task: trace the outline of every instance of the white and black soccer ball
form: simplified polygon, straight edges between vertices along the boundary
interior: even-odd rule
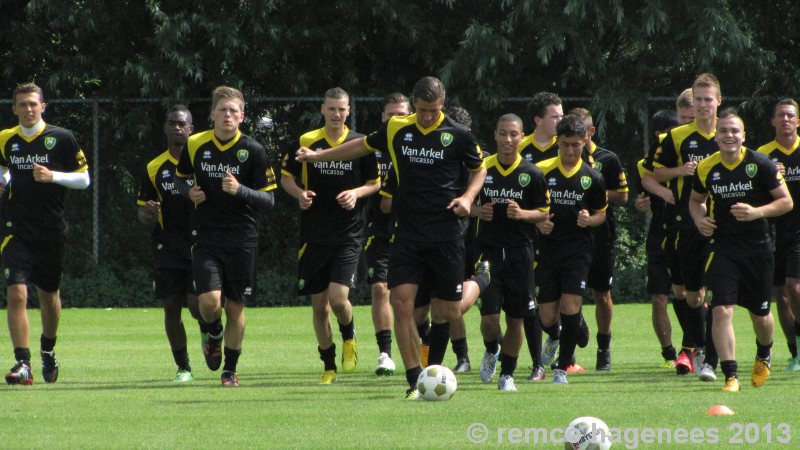
[[[574,419],[567,427],[564,434],[564,448],[568,450],[606,450],[610,448],[612,443],[609,427],[601,419],[594,417],[587,416]]]
[[[418,390],[422,398],[429,401],[442,401],[449,400],[455,392],[457,388],[457,382],[454,374],[449,368],[438,365],[432,365],[423,369],[418,378],[417,385]]]

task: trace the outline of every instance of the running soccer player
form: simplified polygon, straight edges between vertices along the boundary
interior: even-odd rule
[[[797,350],[800,333],[800,272],[800,209],[796,208],[775,220],[776,238],[775,271],[774,282],[780,321],[791,355],[787,367],[788,371],[800,371],[800,360]],[[798,148],[800,141],[797,134],[798,124],[798,105],[796,101],[787,98],[780,101],[775,106],[772,119],[772,125],[775,129],[775,140],[758,148],[758,152],[767,156],[775,163],[783,176],[794,203],[800,202],[800,152]]]
[[[534,124],[534,131],[520,142],[519,153],[528,161],[536,164],[544,160],[558,156],[557,131],[557,125],[563,117],[563,108],[561,99],[557,94],[548,92],[537,92],[526,106]],[[548,336],[543,359],[542,340],[542,328],[538,308],[534,308],[529,316],[524,317],[524,327],[527,346],[533,362],[528,380],[535,381],[542,381],[546,376],[544,365],[550,364],[553,360],[558,347],[559,324],[558,322],[545,330]],[[539,239],[536,233],[534,240]]]
[[[175,174],[176,187],[195,204],[194,229],[195,244],[192,251],[193,273],[202,321],[206,323],[208,335],[202,333],[204,354],[207,366],[213,371],[217,371],[222,363],[224,337],[224,364],[221,376],[222,387],[239,387],[237,365],[241,352],[245,326],[244,305],[256,295],[256,270],[258,239],[259,209],[271,208],[274,204],[273,191],[277,185],[264,148],[255,140],[240,132],[239,128],[245,117],[243,93],[234,88],[219,85],[212,93],[211,117],[214,129],[192,135],[183,148]],[[226,316],[226,323],[223,329],[221,318],[223,308]],[[187,181],[192,176],[195,184],[191,187]]]
[[[674,225],[677,231],[675,239],[678,265],[686,290],[687,305],[684,309],[677,298],[678,308],[683,310],[684,320],[696,346],[696,352],[693,364],[695,373],[702,381],[712,381],[716,379],[715,369],[718,361],[709,322],[712,318],[704,304],[703,287],[703,272],[708,253],[708,238],[698,231],[694,223],[690,219],[688,208],[694,174],[698,163],[718,150],[718,145],[714,138],[717,120],[716,114],[722,99],[719,81],[711,74],[705,73],[698,76],[692,86],[696,116],[694,121],[669,131],[657,149],[653,164],[655,178],[660,182],[669,182],[676,200],[674,211]],[[681,367],[676,367],[680,373]]]
[[[357,365],[357,343],[355,335],[352,306],[349,300],[349,290],[355,286],[355,275],[365,231],[365,198],[377,192],[380,187],[378,164],[374,154],[369,154],[354,161],[342,162],[298,162],[288,154],[283,158],[281,185],[287,193],[298,200],[301,211],[300,222],[300,249],[298,257],[298,294],[311,296],[314,329],[317,339],[320,358],[324,364],[324,370],[319,383],[325,385],[334,383],[337,377],[336,348],[332,335],[330,316],[331,309],[336,317],[343,342],[342,368],[345,373],[353,372]],[[345,123],[350,111],[349,94],[339,87],[326,90],[321,110],[325,123],[323,127],[300,136],[300,146],[318,151],[336,147],[351,140],[357,140],[364,136],[349,130]]]
[[[149,225],[156,219],[152,234],[155,297],[163,302],[165,330],[177,368],[177,373],[173,382],[190,382],[193,378],[187,348],[187,337],[181,317],[182,306],[187,306],[191,314],[201,325],[201,333],[207,332],[201,319],[193,284],[191,250],[191,219],[194,205],[179,192],[174,183],[173,178],[182,150],[193,130],[192,115],[185,105],[175,105],[167,114],[163,128],[168,144],[168,149],[150,161],[143,171],[137,200],[139,221]]]
[[[791,210],[793,203],[783,177],[767,156],[743,147],[745,131],[743,122],[734,110],[725,110],[719,116],[715,138],[720,150],[702,161],[695,172],[689,209],[692,218],[701,234],[712,239],[710,256],[706,266],[706,284],[714,318],[712,327],[714,340],[726,380],[722,391],[731,392],[740,391],[735,354],[735,337],[732,322],[735,305],[747,307],[756,335],[757,352],[751,378],[753,387],[761,387],[770,375],[770,356],[774,323],[770,310],[770,292],[773,275],[775,246],[771,236],[767,218],[780,216]],[[710,206],[705,205],[710,198]]]
[[[601,175],[582,160],[581,155],[586,144],[587,128],[583,120],[575,115],[566,115],[559,123],[557,129],[559,156],[536,164],[544,174],[550,194],[550,213],[547,220],[535,224],[542,235],[538,244],[540,249],[536,277],[539,281],[538,301],[543,329],[556,326],[560,316],[561,328],[558,339],[559,345],[559,356],[553,379],[554,383],[564,384],[568,383],[566,369],[570,365],[580,333],[582,295],[585,290],[593,253],[592,234],[591,228],[599,226],[605,221],[605,211],[607,207],[605,184]]]
[[[522,120],[514,114],[507,114],[500,117],[496,125],[494,136],[498,152],[485,160],[487,176],[479,196],[479,203],[472,206],[470,215],[478,218],[476,242],[482,260],[488,261],[493,269],[493,276],[487,289],[483,294],[481,309],[481,330],[486,348],[479,375],[484,384],[490,382],[495,372],[498,351],[502,351],[500,376],[498,380],[498,390],[517,392],[513,377],[524,335],[523,319],[531,314],[531,310],[536,308],[534,295],[533,242],[536,231],[533,224],[547,219],[549,208],[548,190],[542,171],[521,156],[517,151],[520,142],[524,137]],[[499,314],[501,309],[505,311],[507,329],[500,346],[501,332]]]
[[[615,153],[597,146],[592,140],[595,130],[591,114],[584,108],[574,108],[568,113],[583,118],[587,131],[585,154],[595,170],[602,175],[607,189],[607,199],[609,207],[606,211],[606,220],[599,226],[592,228],[594,239],[594,253],[588,277],[588,284],[592,291],[596,307],[595,311],[598,330],[596,337],[598,346],[596,360],[596,371],[608,371],[611,367],[610,343],[611,339],[611,324],[613,316],[613,304],[611,293],[615,260],[614,249],[616,238],[616,222],[612,206],[622,206],[628,202],[628,186],[626,176],[619,158]],[[583,348],[588,342],[577,342]],[[585,335],[588,339],[588,330]]]
[[[421,372],[417,331],[413,315],[414,300],[423,275],[427,270],[434,275],[431,306],[432,320],[429,364],[441,364],[449,337],[449,323],[459,318],[464,264],[464,235],[470,207],[483,183],[486,173],[481,156],[480,147],[469,132],[442,113],[445,97],[445,86],[435,77],[424,77],[415,84],[413,95],[416,113],[408,116],[394,117],[384,126],[364,139],[353,140],[332,149],[317,152],[304,147],[299,149],[296,157],[299,161],[352,160],[374,151],[388,152],[392,158],[397,179],[397,195],[392,207],[396,223],[395,240],[391,247],[388,280],[395,319],[395,331],[405,368],[409,388],[406,392],[406,399],[418,399],[417,378]],[[464,165],[473,172],[467,184],[461,175],[461,169]]]
[[[395,364],[391,357],[393,316],[389,299],[389,292],[387,281],[390,235],[390,215],[382,212],[380,206],[381,196],[373,195],[369,199],[367,230],[367,239],[364,247],[367,264],[367,280],[371,287],[372,303],[371,307],[372,317],[379,353],[377,365],[375,372],[377,376],[385,376],[392,375],[396,369]],[[386,123],[391,117],[411,114],[410,100],[400,92],[394,92],[384,96],[383,109],[381,116],[382,122]],[[391,159],[377,152],[376,154],[381,180],[385,180],[392,167]]]
[[[20,125],[0,132],[0,193],[2,193],[3,241],[0,249],[7,287],[7,320],[16,363],[4,377],[7,384],[31,385],[34,381],[29,344],[29,323],[27,311],[28,283],[32,283],[36,288],[41,310],[42,330],[40,345],[43,378],[47,384],[56,382],[59,374],[59,364],[54,353],[61,310],[60,283],[63,271],[67,224],[64,213],[64,197],[66,189],[85,189],[90,183],[87,161],[78,142],[70,131],[44,122],[41,117],[46,108],[42,89],[34,83],[23,83],[14,88],[12,110]]]

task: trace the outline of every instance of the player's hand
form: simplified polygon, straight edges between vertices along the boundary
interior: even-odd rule
[[[732,205],[730,209],[732,215],[739,221],[752,221],[761,218],[761,214],[752,206],[748,204],[744,203],[737,203]]]
[[[643,192],[638,194],[635,200],[635,207],[638,211],[642,212],[646,212],[650,211],[651,207],[650,196]]]
[[[698,164],[694,161],[688,161],[681,166],[681,176],[692,176],[695,174],[696,168]]]
[[[578,227],[583,228],[587,228],[585,227],[589,226],[589,221],[590,215],[588,211],[589,210],[583,209],[579,211],[577,219],[577,223]]]
[[[348,190],[340,193],[336,198],[340,206],[344,209],[348,211],[353,210],[357,202],[358,198],[357,193],[353,190]]]
[[[238,181],[230,172],[226,172],[225,176],[222,181],[222,190],[228,194],[235,195],[240,185]]]
[[[199,186],[195,186],[189,189],[188,195],[190,200],[196,205],[203,203],[206,199],[206,195]]]
[[[494,204],[495,205],[494,201],[489,203],[484,203],[478,207],[478,218],[482,221],[493,221]]]
[[[301,210],[305,210],[309,209],[312,205],[313,199],[316,195],[314,191],[306,190],[301,193],[298,198],[299,205]]]
[[[149,200],[143,207],[145,213],[148,219],[153,217],[160,209],[160,202],[157,201]]]
[[[546,220],[535,224],[540,233],[544,235],[550,235],[554,227],[554,223],[552,221],[554,214],[550,213]]]
[[[521,207],[513,200],[509,199],[507,203],[507,217],[513,220],[524,220],[524,216],[525,214]]]
[[[51,171],[47,167],[40,165],[36,163],[33,163],[33,177],[35,181],[43,183],[48,183],[52,182],[53,176]]]
[[[706,216],[699,221],[695,221],[695,224],[698,230],[702,235],[706,237],[710,237],[713,235],[714,231],[717,227],[714,219],[710,217]]]
[[[464,217],[469,215],[470,206],[470,202],[466,198],[462,197],[457,197],[448,204],[447,209],[452,209],[455,214],[459,216]]]
[[[307,161],[312,163],[316,161],[317,152],[305,147],[301,147],[296,151],[295,160],[299,162]]]
[[[675,205],[675,200],[674,193],[669,189],[665,189],[663,193],[660,196],[665,202],[671,205]]]
[[[784,164],[780,162],[776,162],[775,164],[778,170],[781,174],[781,175],[785,176],[785,172],[786,172]]]

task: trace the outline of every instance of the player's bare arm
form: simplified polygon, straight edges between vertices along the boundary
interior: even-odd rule
[[[303,189],[299,186],[297,184],[294,177],[284,174],[282,175],[280,182],[282,188],[291,196],[297,199],[301,210],[306,210],[310,208],[313,202],[313,198],[317,195],[312,191]]]
[[[704,236],[708,237],[712,236],[716,226],[715,220],[712,218],[707,216],[706,199],[706,195],[693,190],[689,200],[689,208],[690,214],[699,232]]]
[[[469,215],[470,207],[484,183],[487,171],[483,166],[480,169],[471,173],[469,183],[465,192],[461,196],[454,199],[448,204],[447,209],[452,209],[455,214],[463,217]]]
[[[551,221],[555,214],[550,213],[544,221],[536,223],[537,228],[543,235],[547,235],[551,234],[555,224]]]
[[[674,205],[675,203],[675,198],[673,192],[669,189],[658,182],[655,177],[648,174],[644,174],[641,179],[643,187],[649,192],[661,198],[669,204]]]
[[[778,187],[770,191],[774,201],[762,206],[757,207],[744,203],[737,203],[731,206],[731,214],[739,221],[751,221],[763,218],[768,218],[780,216],[792,210],[793,206],[793,201],[784,183]]]
[[[689,161],[680,166],[671,168],[663,167],[656,167],[654,170],[654,175],[657,181],[662,182],[666,182],[679,177],[689,177],[694,175],[698,163],[694,161]]]
[[[371,183],[367,183],[357,188],[344,191],[338,194],[336,198],[339,204],[346,210],[352,210],[356,205],[358,199],[373,195],[379,191],[380,187],[380,183],[376,182]]]
[[[589,212],[587,209],[583,209],[579,211],[577,220],[577,224],[580,228],[595,227],[600,225],[605,222],[606,218],[605,210]]]
[[[541,222],[548,219],[549,211],[538,209],[529,210],[523,209],[513,200],[509,199],[507,205],[507,217],[513,220],[520,220],[532,223]]]
[[[354,139],[339,145],[333,148],[317,151],[305,147],[301,147],[297,150],[295,159],[299,162],[307,161],[311,162],[330,161],[345,161],[354,160],[364,156],[371,152],[365,145],[365,138],[361,139]]]
[[[146,204],[139,207],[137,213],[138,220],[142,223],[145,224],[149,223],[158,212],[160,209],[160,202],[149,200]]]

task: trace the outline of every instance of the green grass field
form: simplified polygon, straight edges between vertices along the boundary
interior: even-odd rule
[[[530,361],[526,353],[520,358],[516,394],[497,392],[495,383],[483,385],[476,373],[483,350],[476,310],[467,316],[473,373],[458,376],[459,390],[450,402],[403,402],[405,383],[402,371],[390,378],[377,378],[373,373],[377,352],[368,307],[356,307],[356,328],[359,338],[360,363],[355,374],[341,374],[335,386],[318,386],[321,367],[312,330],[310,308],[248,309],[248,328],[239,368],[241,389],[221,389],[218,372],[209,372],[202,359],[196,325],[188,328],[195,381],[180,386],[171,382],[175,369],[162,326],[160,309],[64,310],[57,351],[62,366],[59,381],[51,386],[42,383],[38,361],[39,311],[31,311],[36,385],[0,387],[0,448],[334,448],[473,448],[485,446],[563,448],[550,440],[574,418],[585,414],[602,418],[612,429],[619,429],[622,441],[611,448],[741,448],[797,448],[800,441],[799,374],[783,372],[788,354],[782,333],[776,332],[773,361],[773,377],[759,390],[749,386],[749,373],[755,352],[755,337],[744,309],[737,310],[735,321],[738,339],[737,347],[743,390],[738,394],[721,393],[722,381],[702,383],[693,376],[677,377],[672,370],[661,369],[659,347],[650,324],[650,305],[619,305],[615,311],[612,372],[594,373],[596,342],[578,351],[578,361],[590,369],[584,374],[571,375],[567,386],[551,384],[551,372],[543,383],[525,381]],[[2,371],[13,365],[10,341],[5,330],[0,337]],[[733,416],[706,416],[706,409],[717,404],[727,405],[737,413]],[[475,440],[487,431],[484,442],[472,443],[467,430]],[[660,432],[663,443],[668,433],[672,443],[656,444]],[[455,358],[448,349],[446,364],[452,366]],[[585,307],[587,318],[593,317],[593,306]]]

